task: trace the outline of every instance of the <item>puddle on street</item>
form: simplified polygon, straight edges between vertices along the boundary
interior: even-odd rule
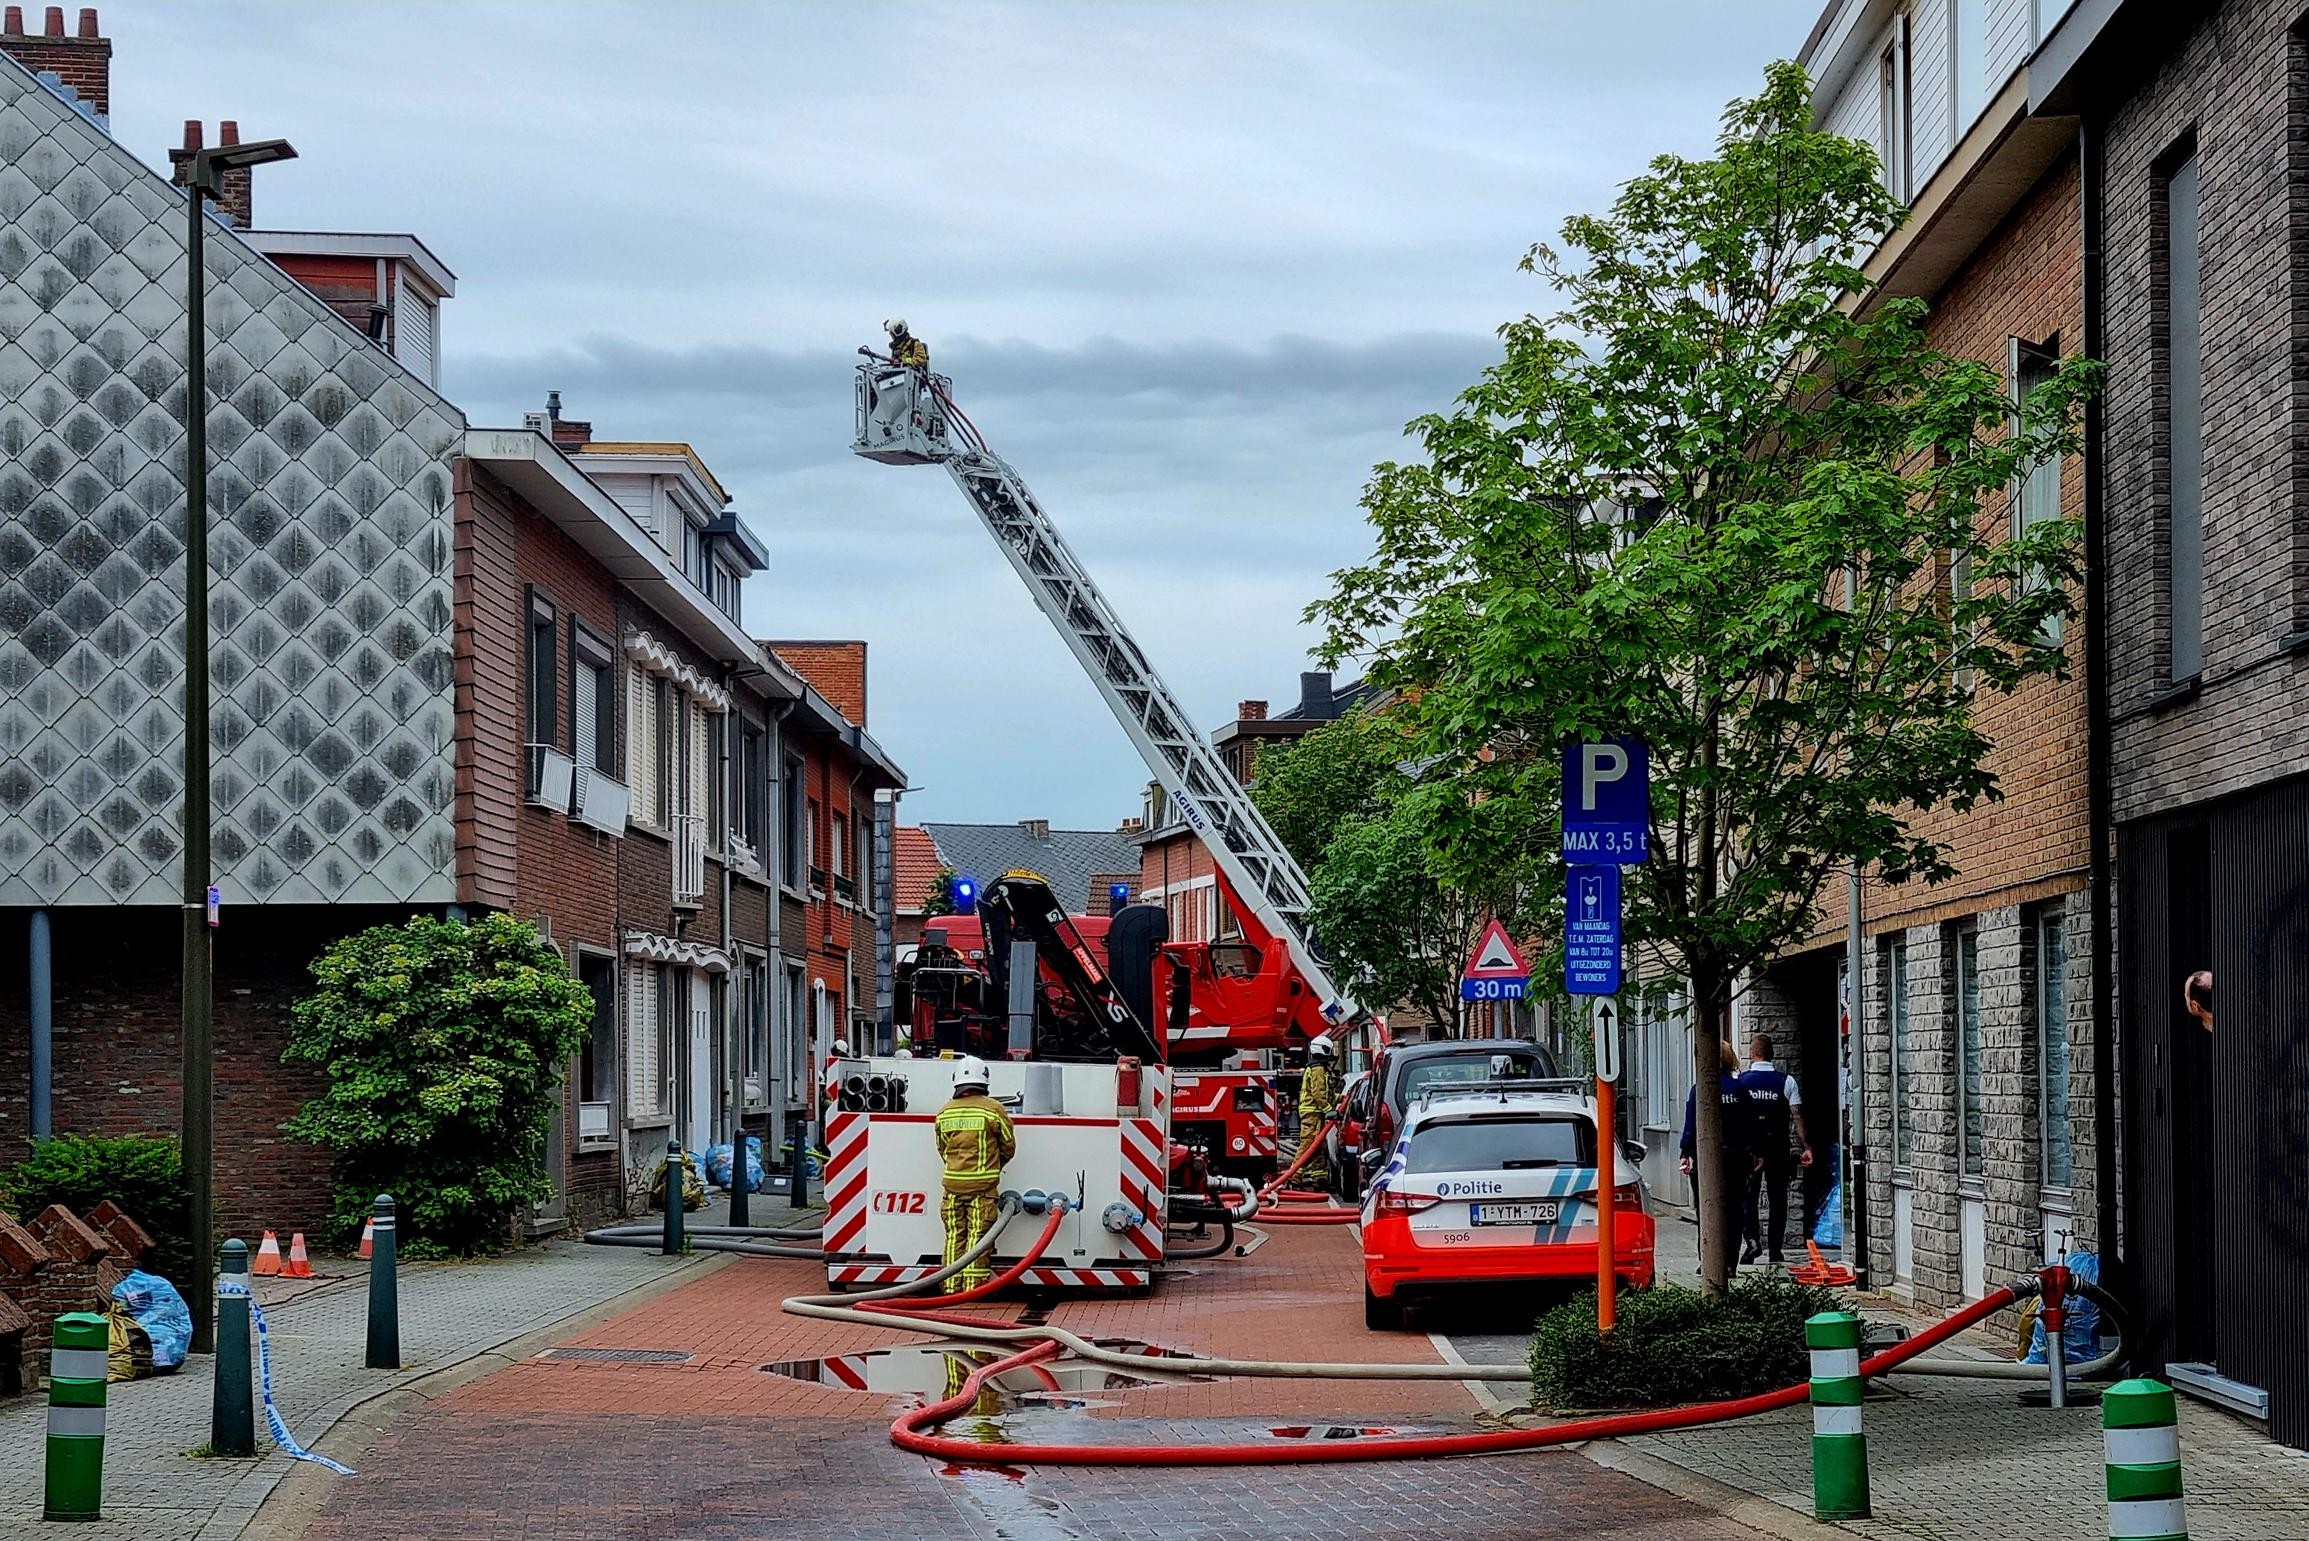
[[[761,1365],[762,1371],[806,1383],[933,1401],[955,1394],[973,1370],[1011,1355],[1015,1349],[929,1343],[825,1358],[790,1360]],[[1098,1394],[1203,1378],[1162,1370],[1163,1360],[1184,1357],[1158,1346],[1132,1340],[1097,1339],[1100,1348],[1146,1358],[1148,1369],[1144,1374],[1070,1360],[1021,1365],[984,1383],[978,1405],[969,1411],[984,1416],[1029,1409],[1080,1410],[1106,1405],[1089,1399]]]

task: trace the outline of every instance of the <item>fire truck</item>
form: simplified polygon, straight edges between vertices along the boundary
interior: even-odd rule
[[[1165,684],[1017,472],[993,452],[954,401],[950,379],[864,350],[855,383],[855,454],[883,464],[944,466],[1189,826],[1209,849],[1245,936],[1240,943],[1169,944],[1162,910],[1134,905],[1112,919],[1102,952],[1030,874],[1011,874],[982,893],[979,958],[947,945],[928,962],[959,990],[980,972],[978,1015],[1001,999],[1005,1055],[988,1057],[996,1098],[1015,1102],[1020,1145],[1007,1173],[1034,1186],[1020,1196],[1065,1209],[1067,1230],[1046,1284],[1128,1289],[1152,1283],[1175,1166],[1182,1162],[1173,1126],[1218,1124],[1216,1159],[1273,1160],[1253,1147],[1256,1129],[1273,1130],[1277,1102],[1269,1073],[1220,1068],[1231,1055],[1265,1057],[1357,1015],[1319,960],[1306,921],[1310,900],[1303,872]],[[901,1283],[933,1269],[942,1243],[934,1212],[938,1170],[928,1124],[952,1087],[947,1060],[920,1053],[837,1062],[830,1076],[839,1093],[826,1120],[829,1278],[834,1283]],[[1197,1113],[1181,1121],[1172,1098],[1174,1068]],[[918,999],[926,960],[918,956],[914,977]]]

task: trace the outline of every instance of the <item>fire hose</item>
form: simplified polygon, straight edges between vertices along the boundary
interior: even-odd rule
[[[1359,1210],[1335,1204],[1329,1195],[1302,1190],[1289,1190],[1284,1187],[1312,1158],[1327,1133],[1337,1125],[1334,1115],[1325,1118],[1310,1136],[1302,1138],[1299,1150],[1293,1161],[1281,1174],[1259,1191],[1257,1198],[1271,1209],[1262,1223],[1293,1225],[1342,1225],[1354,1223],[1359,1217]],[[1296,1213],[1283,1206],[1302,1206]]]
[[[744,1255],[816,1261],[824,1257],[820,1247],[782,1244],[787,1242],[816,1241],[822,1235],[818,1228],[696,1226],[684,1228],[688,1244],[696,1250],[729,1252]],[[664,1231],[661,1225],[643,1223],[599,1228],[583,1233],[583,1241],[597,1245],[653,1248],[663,1245]]]
[[[1798,1405],[1809,1395],[1806,1385],[1695,1407],[1593,1418],[1542,1428],[1299,1445],[1249,1444],[1121,1446],[986,1444],[930,1432],[971,1405],[988,1378],[1064,1355],[1117,1370],[1145,1374],[1145,1357],[1110,1350],[1055,1325],[1021,1326],[890,1303],[936,1286],[990,1252],[1018,1206],[1007,1198],[994,1227],[970,1252],[916,1282],[854,1296],[795,1296],[782,1303],[789,1314],[875,1326],[936,1326],[955,1340],[1026,1346],[976,1369],[952,1397],[902,1415],[892,1424],[892,1441],[910,1451],[960,1463],[1211,1466],[1414,1459],[1515,1452],[1595,1439],[1692,1428]],[[1161,1370],[1173,1374],[1303,1379],[1435,1380],[1524,1380],[1530,1372],[1524,1364],[1297,1363],[1180,1355],[1163,1359]],[[1862,1362],[1862,1375],[1875,1377],[1900,1369],[1962,1374],[1990,1368],[2002,1376],[2022,1367],[1923,1360],[1925,1352],[2040,1288],[2032,1277],[1997,1289],[1916,1335]],[[1029,1251],[990,1282],[938,1302],[951,1306],[988,1297],[1030,1269],[1054,1238],[1061,1215],[1054,1213]],[[2078,1283],[2073,1288],[2107,1308],[2122,1328],[2115,1301],[2095,1286]],[[2124,1354],[2119,1347],[2076,1371],[2081,1375],[2108,1368]]]

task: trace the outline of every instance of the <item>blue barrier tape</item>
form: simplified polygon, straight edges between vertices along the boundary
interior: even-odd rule
[[[271,1379],[268,1326],[262,1309],[249,1287],[227,1280],[219,1280],[217,1295],[247,1299],[257,1335],[260,1389],[270,1434],[277,1447],[292,1458],[312,1462],[344,1475],[357,1475],[352,1469],[301,1446],[290,1433],[276,1406]]]

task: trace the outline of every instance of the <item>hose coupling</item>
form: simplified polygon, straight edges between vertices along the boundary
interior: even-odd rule
[[[1128,1234],[1144,1224],[1146,1218],[1143,1213],[1132,1206],[1119,1200],[1107,1206],[1102,1215],[1102,1223],[1105,1229],[1117,1235]]]

